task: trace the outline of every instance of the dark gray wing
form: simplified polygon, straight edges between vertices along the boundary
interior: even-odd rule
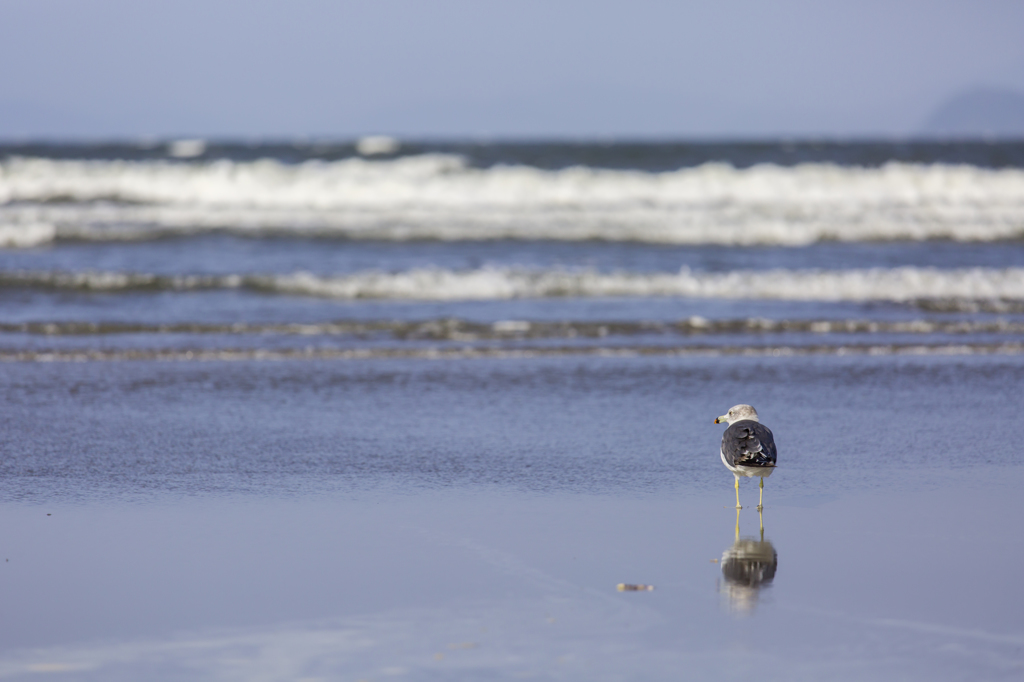
[[[771,430],[758,422],[750,420],[741,420],[730,425],[724,433],[722,441],[722,453],[730,466],[769,467],[775,466],[777,457],[777,450]]]

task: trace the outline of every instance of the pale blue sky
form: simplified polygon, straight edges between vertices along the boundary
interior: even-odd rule
[[[430,0],[374,0],[365,2],[283,1],[0,0],[0,137],[121,137],[194,135],[243,137],[348,136],[378,132],[418,137],[712,137],[909,135],[919,131],[935,108],[957,94],[980,86],[1024,93],[1024,3],[1015,1],[811,1],[653,2]]]

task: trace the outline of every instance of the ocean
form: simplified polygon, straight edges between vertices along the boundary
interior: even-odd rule
[[[0,145],[0,545],[0,595],[9,616],[0,626],[0,678],[89,680],[628,679],[1017,679],[1024,669],[1024,593],[1013,570],[1024,558],[1014,515],[1023,466],[1014,434],[1024,373],[1024,142],[428,142],[367,138],[359,141],[223,142],[197,140]],[[740,482],[745,509],[734,510],[733,478],[720,462],[718,417],[736,403],[752,403],[775,434],[780,456],[759,515],[753,482]],[[654,590],[617,591],[618,583],[653,585]]]

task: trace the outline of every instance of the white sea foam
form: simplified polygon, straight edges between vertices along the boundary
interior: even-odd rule
[[[8,224],[0,223],[0,247],[11,247],[22,248],[38,246],[52,242],[56,236],[56,227],[52,224],[46,223],[25,221],[18,224]]]
[[[145,273],[98,272],[0,272],[0,286],[26,286],[103,291],[153,290],[246,289],[262,292],[341,299],[448,300],[496,300],[522,298],[577,297],[669,297],[819,301],[879,301],[910,302],[936,300],[962,300],[1024,301],[1024,268],[981,268],[947,269],[904,267],[895,269],[738,271],[721,273],[695,272],[686,268],[674,273],[599,272],[587,270],[525,270],[509,268],[484,268],[473,270],[419,269],[393,273],[373,271],[327,277],[305,272],[275,275],[204,275],[168,276]]]
[[[898,334],[903,335],[1024,335],[1024,323],[1000,318],[984,320],[944,319],[883,320],[863,319],[769,319],[764,317],[709,320],[696,315],[676,321],[611,321],[565,320],[557,321],[501,320],[490,323],[447,317],[412,321],[376,320],[288,323],[212,323],[184,322],[157,324],[130,322],[62,321],[0,322],[0,333],[80,337],[101,335],[156,334],[181,334],[321,336],[345,336],[388,335],[405,340],[450,340],[466,342],[496,339],[576,339],[660,335],[713,337],[717,335],[756,334],[812,334],[817,337],[833,334],[846,335]]]
[[[659,296],[705,298],[852,301],[882,300],[902,302],[928,298],[1024,300],[1024,268],[945,270],[907,267],[889,270],[807,271],[776,270],[757,272],[701,273],[684,269],[676,273],[652,274],[546,270],[540,271],[489,268],[460,272],[438,269],[415,270],[401,273],[364,273],[350,276],[326,278],[304,273],[276,277],[266,280],[264,287],[282,292],[345,299],[368,298],[427,300],[501,299],[557,297],[640,297]]]
[[[180,158],[193,158],[202,155],[205,151],[207,146],[205,141],[200,139],[183,139],[174,141],[168,144],[168,153],[171,157]]]
[[[357,141],[355,146],[358,153],[364,156],[370,156],[388,154],[392,154],[396,152],[400,149],[401,143],[396,139],[392,137],[380,135],[362,137]]]
[[[4,234],[32,233],[36,237],[5,237],[4,246],[37,244],[37,225],[52,225],[54,239],[144,239],[156,236],[224,230],[253,235],[282,232],[358,238],[471,240],[504,238],[574,240],[592,239],[687,244],[805,244],[823,240],[998,240],[1024,237],[1024,170],[992,170],[968,166],[891,164],[878,168],[854,168],[821,163],[786,167],[763,165],[742,169],[715,163],[665,173],[577,168],[552,171],[522,166],[470,167],[457,155],[430,154],[389,160],[351,159],[290,165],[275,161],[194,163],[118,161],[81,161],[14,158],[0,164],[0,222]]]

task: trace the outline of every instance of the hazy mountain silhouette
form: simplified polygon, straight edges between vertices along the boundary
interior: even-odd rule
[[[972,137],[1024,137],[1024,92],[987,88],[974,88],[959,93],[947,100],[933,112],[920,131],[927,135]]]

